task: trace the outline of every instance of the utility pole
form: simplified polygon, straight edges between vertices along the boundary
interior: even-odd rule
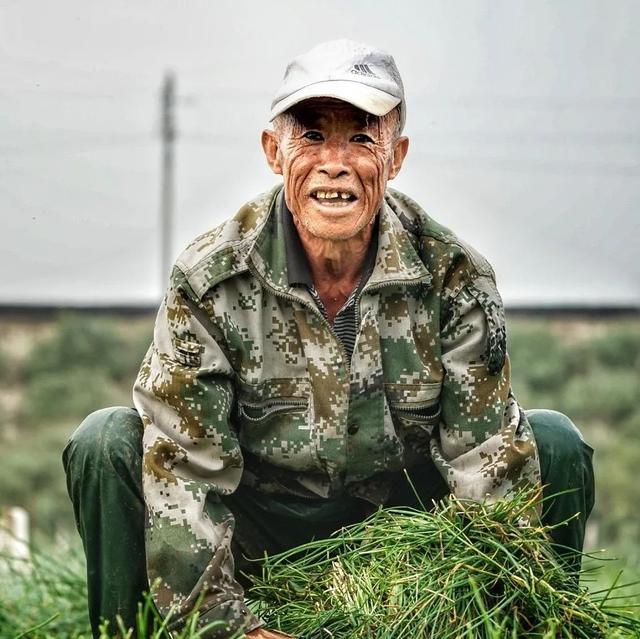
[[[175,105],[175,78],[173,72],[166,72],[161,93],[161,123],[162,161],[160,214],[161,272],[161,291],[163,291],[172,266],[172,240],[174,209],[174,145],[176,134],[174,109]]]

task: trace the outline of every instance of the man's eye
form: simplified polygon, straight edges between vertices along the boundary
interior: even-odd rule
[[[323,137],[321,133],[317,131],[308,131],[303,134],[303,138],[313,141],[322,141]]]
[[[351,141],[358,143],[371,143],[374,141],[368,135],[364,134],[355,134],[351,139]]]

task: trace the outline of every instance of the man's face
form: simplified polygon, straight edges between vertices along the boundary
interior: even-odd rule
[[[314,99],[302,103],[292,109],[291,117],[286,117],[284,126],[277,127],[276,132],[264,131],[263,146],[270,165],[274,171],[283,175],[287,205],[303,228],[315,237],[331,240],[345,240],[357,235],[372,221],[382,202],[387,180],[393,178],[399,171],[408,147],[408,138],[395,136],[395,121],[394,117],[379,118],[366,113],[342,101],[326,99]]]

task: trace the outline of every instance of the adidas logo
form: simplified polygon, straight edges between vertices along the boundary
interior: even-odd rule
[[[356,74],[363,75],[379,79],[379,77],[370,69],[369,65],[365,64],[356,64],[351,68],[350,73]]]

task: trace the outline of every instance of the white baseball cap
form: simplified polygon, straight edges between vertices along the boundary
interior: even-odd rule
[[[403,83],[393,57],[384,51],[361,43],[342,39],[322,43],[294,59],[287,67],[282,84],[277,91],[271,106],[270,121],[299,102],[315,97],[330,97],[345,101],[366,112],[379,116],[385,115],[400,104],[400,125],[402,129],[406,120]]]

